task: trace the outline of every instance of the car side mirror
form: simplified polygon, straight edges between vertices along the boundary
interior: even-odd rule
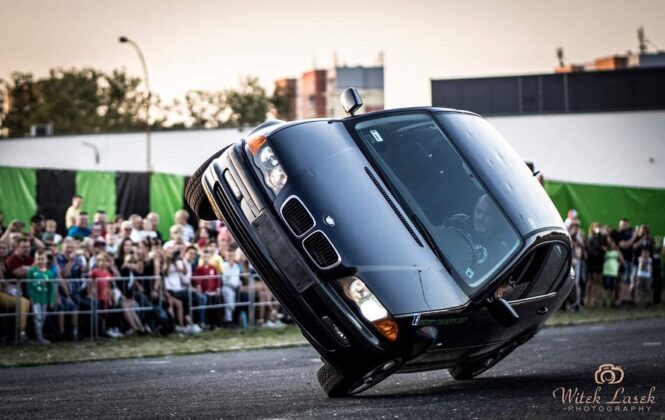
[[[354,116],[356,111],[363,106],[362,100],[358,92],[353,86],[344,90],[340,96],[340,100],[343,108],[346,113],[350,116]]]
[[[502,326],[507,328],[512,326],[519,321],[519,316],[515,310],[505,299],[501,298],[494,298],[487,301],[487,308],[489,311]]]

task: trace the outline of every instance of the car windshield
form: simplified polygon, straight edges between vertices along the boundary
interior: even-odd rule
[[[518,248],[521,242],[520,236],[476,175],[428,113],[404,113],[361,121],[356,123],[353,129],[368,151],[390,188],[410,213],[416,224],[428,234],[456,276],[463,289],[469,294],[485,283]]]

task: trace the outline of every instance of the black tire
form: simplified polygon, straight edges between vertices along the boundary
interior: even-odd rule
[[[201,183],[203,174],[213,160],[219,157],[225,149],[222,149],[206,160],[195,172],[190,178],[185,188],[184,194],[187,202],[198,218],[205,220],[216,220],[217,217],[213,209],[206,196]]]
[[[363,392],[379,383],[398,370],[402,363],[402,358],[397,358],[383,363],[373,369],[365,374],[354,374],[350,376],[346,376],[337,371],[334,367],[325,362],[317,372],[317,378],[325,393],[332,398],[339,398],[354,395]]]
[[[465,366],[460,366],[448,369],[449,374],[456,380],[470,380],[474,378],[478,374],[482,372],[478,372],[475,376],[474,374],[474,370],[472,365],[463,365]]]
[[[317,378],[320,385],[329,398],[339,398],[349,396],[349,390],[353,381],[339,373],[337,370],[330,365],[324,362],[317,372]]]

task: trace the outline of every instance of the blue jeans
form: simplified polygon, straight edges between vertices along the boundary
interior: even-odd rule
[[[206,318],[205,317],[205,310],[204,306],[206,305],[208,298],[204,293],[193,292],[193,297],[196,303],[199,308],[196,312],[198,317],[197,321],[202,324],[205,323]]]
[[[224,307],[224,322],[229,323],[233,321],[233,312],[235,308],[236,299],[237,293],[235,288],[223,284],[222,291],[221,289],[224,300],[224,304],[229,305]]]
[[[622,281],[628,284],[632,283],[631,282],[631,276],[633,268],[633,262],[631,261],[625,261],[625,270],[622,277]]]

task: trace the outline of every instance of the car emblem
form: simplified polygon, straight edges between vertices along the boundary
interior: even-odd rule
[[[330,227],[334,227],[335,225],[335,221],[332,217],[328,215],[329,216],[325,216],[323,220],[325,224],[329,226]]]
[[[414,314],[412,322],[412,326],[418,326],[420,322],[421,314]]]

